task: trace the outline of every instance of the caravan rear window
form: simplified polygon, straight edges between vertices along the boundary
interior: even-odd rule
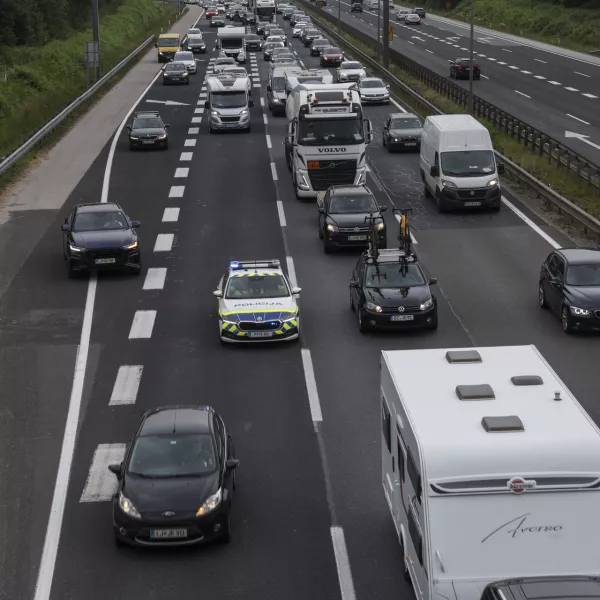
[[[418,558],[420,564],[423,565],[423,542],[422,537],[415,513],[415,509],[411,506],[408,512],[408,527],[410,536]]]
[[[415,491],[416,497],[421,501],[422,490],[421,483],[421,478],[419,470],[410,450],[407,447],[407,472],[412,483]]]

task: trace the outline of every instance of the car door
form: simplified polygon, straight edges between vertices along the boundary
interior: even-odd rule
[[[389,115],[384,124],[383,133],[383,137],[385,141],[385,143],[389,142],[390,136],[389,134],[391,122],[391,115],[390,117]]]
[[[559,316],[562,309],[564,294],[564,282],[566,266],[562,257],[557,254],[554,257],[551,265],[553,278],[549,283],[550,297],[550,304],[552,311]]]
[[[329,190],[325,193],[322,205],[323,212],[319,211],[319,229],[323,236],[325,235],[325,225],[327,221],[327,215],[329,210],[330,196],[330,192]]]
[[[363,281],[365,264],[361,256],[352,274],[352,280],[358,283],[356,287],[351,287],[351,296],[353,305],[358,311],[362,303],[362,289]]]

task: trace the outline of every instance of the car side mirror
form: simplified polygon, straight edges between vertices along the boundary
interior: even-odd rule
[[[142,224],[138,221],[135,220],[131,222],[131,227],[135,229],[140,227],[141,225]]]
[[[228,470],[232,470],[238,467],[240,463],[241,462],[237,459],[227,459],[226,463],[226,467]]]
[[[165,124],[164,127],[166,129],[168,129],[170,126],[170,124]]]
[[[435,177],[439,176],[439,168],[435,165],[431,167],[430,172],[430,176]]]
[[[209,101],[207,99],[204,104],[204,107],[207,109],[211,108],[210,107]]]
[[[108,467],[109,471],[111,472],[119,478],[121,478],[122,473],[122,469],[123,463],[120,463],[116,464],[110,464]]]
[[[155,43],[154,46],[156,48],[158,48],[158,43]]]
[[[251,108],[253,108],[255,105],[254,100],[251,98],[249,98],[248,102],[248,106]]]
[[[223,295],[221,290],[215,290],[214,292],[213,290],[213,295],[218,298],[221,298],[222,296]]]
[[[386,86],[387,89],[390,89],[390,85],[388,83]]]
[[[383,205],[379,207],[380,212],[384,212],[387,211],[388,208],[387,205]]]
[[[303,288],[297,287],[293,287],[292,290],[292,295],[299,295],[301,293],[302,289]]]
[[[325,214],[325,211],[324,207],[318,207],[318,212],[321,214]]]
[[[132,130],[132,125],[128,124],[127,126],[126,124],[126,128],[130,131]]]
[[[437,284],[438,280],[437,278],[430,278],[429,283],[429,285],[433,285]]]
[[[267,85],[266,90],[267,88],[267,92],[272,92],[272,88],[271,85]]]
[[[499,163],[498,162],[497,167],[498,174],[505,174],[505,166],[503,163]]]

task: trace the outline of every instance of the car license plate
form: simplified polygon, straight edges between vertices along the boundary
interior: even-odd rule
[[[249,333],[249,337],[254,338],[268,338],[273,336],[273,332],[271,331],[267,331],[265,332],[251,332]]]
[[[150,141],[143,141],[143,144],[152,144],[155,142],[152,140],[148,140]]]
[[[95,259],[95,264],[99,265],[100,264],[113,264],[117,261],[116,260],[115,258],[101,258],[99,259]]]
[[[474,207],[481,206],[481,202],[479,201],[473,201],[469,202],[465,202],[464,205],[467,207]]]
[[[182,538],[186,538],[188,534],[187,529],[154,529],[150,531],[150,537],[153,539],[165,539]]]
[[[410,321],[414,320],[414,315],[392,315],[390,318],[391,321]]]
[[[347,238],[351,241],[359,241],[366,240],[368,236],[364,235],[352,235]]]
[[[408,142],[410,143],[405,143],[405,146],[416,146],[416,143],[414,142]]]

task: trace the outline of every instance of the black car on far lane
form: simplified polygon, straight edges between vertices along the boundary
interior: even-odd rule
[[[351,247],[364,247],[368,245],[369,230],[370,226],[367,217],[373,216],[376,220],[376,226],[378,234],[378,246],[385,247],[387,242],[386,229],[383,214],[387,207],[379,205],[372,191],[366,185],[339,185],[330,187],[324,195],[322,201],[318,200],[319,222],[319,238],[323,240],[324,253],[330,253],[334,248]]]
[[[209,406],[167,406],[146,412],[136,433],[127,448],[123,462],[109,466],[109,470],[118,477],[118,488],[113,500],[113,522],[116,545],[126,544],[146,547],[187,546],[212,541],[230,542],[231,532],[230,516],[232,499],[236,484],[235,470],[240,462],[235,458],[232,440],[221,417]]]
[[[563,330],[567,333],[578,331],[600,331],[600,250],[581,248],[561,248],[553,251],[547,258],[541,268],[538,295],[540,307],[549,309],[560,318]]]
[[[458,79],[469,79],[470,75],[470,58],[459,58],[453,61],[450,61],[450,77]],[[480,80],[481,74],[481,69],[479,64],[473,61],[473,80]]]
[[[363,6],[361,2],[354,2],[351,6],[350,12],[363,12]]]
[[[170,125],[165,124],[157,111],[142,111],[134,113],[133,122],[127,126],[129,133],[129,150],[141,148],[155,148],[168,149],[168,135],[167,131]]]
[[[426,18],[426,13],[425,9],[421,8],[413,8],[412,13],[415,14],[416,14],[422,19]]]
[[[394,113],[389,115],[385,122],[383,130],[383,145],[391,152],[397,149],[403,149],[416,151],[420,151],[423,123],[418,116],[410,113]]]
[[[376,258],[367,249],[361,256],[353,272],[350,284],[350,307],[357,312],[359,331],[364,332],[375,329],[389,329],[422,328],[436,330],[438,325],[437,301],[429,286],[436,284],[438,279],[429,279],[413,255],[406,255],[401,249],[382,249]]]
[[[61,228],[63,233],[63,255],[67,265],[68,277],[73,278],[79,274],[95,270],[126,270],[138,275],[141,271],[141,257],[138,238],[136,230],[141,224],[137,221],[131,221],[117,203],[90,203],[76,205],[64,222]]]

